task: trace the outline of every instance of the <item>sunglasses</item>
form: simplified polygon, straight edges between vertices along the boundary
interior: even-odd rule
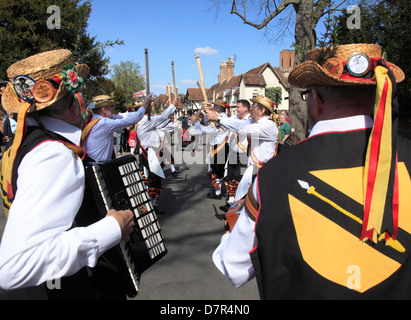
[[[312,89],[307,89],[309,90],[305,90],[301,92],[300,93],[301,97],[303,101],[307,101],[308,94],[311,93]],[[324,102],[323,98],[321,96],[318,92],[317,90],[317,94],[319,97],[321,102]]]

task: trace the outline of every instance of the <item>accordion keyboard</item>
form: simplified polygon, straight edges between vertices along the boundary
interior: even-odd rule
[[[141,177],[139,180],[139,175],[135,174],[138,169],[135,162],[130,163],[119,167],[119,170],[131,204],[131,209],[134,213],[138,225],[148,250],[151,259],[153,259],[157,256],[166,251],[166,248],[160,232],[161,230],[153,207],[148,195],[144,181]]]
[[[115,160],[98,163],[94,163],[90,165],[95,187],[98,191],[101,210],[106,212],[111,209],[120,210],[130,210],[134,213],[135,225],[134,230],[130,235],[130,240],[127,242],[121,241],[118,247],[121,252],[121,258],[122,262],[120,268],[127,274],[129,291],[129,296],[134,296],[138,291],[138,286],[142,272],[144,271],[160,259],[168,252],[161,233],[161,228],[147,190],[146,185],[142,177],[138,167],[137,162],[134,156],[127,156]],[[117,266],[119,265],[117,258]]]

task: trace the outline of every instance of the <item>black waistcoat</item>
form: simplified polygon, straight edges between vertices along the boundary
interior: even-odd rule
[[[411,293],[411,205],[411,142],[399,137],[397,143],[398,154],[399,194],[400,203],[398,241],[405,252],[391,246],[387,246],[383,240],[375,244],[359,241],[363,210],[362,173],[365,160],[366,148],[370,131],[360,130],[343,133],[329,133],[312,137],[278,155],[266,164],[258,173],[259,199],[261,207],[256,224],[256,230],[258,245],[251,254],[261,297],[265,299],[411,299]]]

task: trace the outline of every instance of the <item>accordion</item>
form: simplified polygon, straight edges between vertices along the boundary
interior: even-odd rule
[[[133,297],[138,294],[140,278],[142,273],[167,254],[167,250],[156,214],[153,207],[144,181],[139,170],[136,158],[131,155],[112,160],[101,162],[93,162],[86,165],[86,197],[92,197],[98,212],[93,218],[89,209],[87,217],[80,217],[82,224],[89,224],[104,217],[109,209],[122,210],[130,210],[134,212],[135,226],[128,242],[121,241],[119,245],[114,247],[103,254],[103,259],[118,271],[122,279],[128,297]]]

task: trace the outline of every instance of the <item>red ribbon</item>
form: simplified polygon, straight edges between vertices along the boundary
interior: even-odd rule
[[[71,82],[75,83],[77,80],[77,76],[75,72],[73,70],[69,75]]]

